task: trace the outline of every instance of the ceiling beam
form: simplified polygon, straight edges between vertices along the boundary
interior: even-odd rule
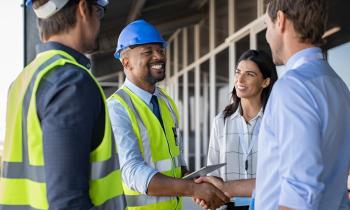
[[[201,13],[196,13],[194,14],[175,19],[176,18],[165,21],[159,22],[155,24],[157,28],[161,33],[163,35],[169,35],[169,33],[173,33],[174,32],[178,29],[184,27],[189,26],[191,25],[199,22],[203,16]]]
[[[185,16],[180,17],[182,18],[176,18],[174,17],[165,19],[154,24],[155,26],[160,32],[163,36],[168,35],[170,35],[176,31],[177,29],[191,25],[199,22],[203,16],[204,15],[200,13],[196,13],[194,14],[188,14]],[[103,38],[99,40],[100,48],[98,52],[95,52],[100,54],[103,53],[110,53],[114,51],[115,51],[116,46],[117,38],[114,32],[109,34],[105,34]]]
[[[126,24],[127,24],[133,21],[138,18],[141,14],[141,11],[144,6],[146,2],[146,0],[133,0],[133,2],[130,10],[128,15]]]
[[[192,3],[190,4],[190,8],[200,9],[201,8],[209,1],[207,0],[196,0],[192,1]]]
[[[142,11],[146,13],[147,12],[152,12],[161,10],[168,7],[172,7],[177,5],[178,4],[182,2],[186,2],[186,0],[173,0],[169,1],[163,1],[162,3],[158,3],[144,8],[143,9]]]

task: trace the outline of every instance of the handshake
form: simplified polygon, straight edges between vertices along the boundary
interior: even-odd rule
[[[210,176],[206,177],[200,177],[193,180],[194,181],[193,188],[193,201],[205,209],[215,209],[229,202],[231,196],[224,181],[221,178]]]
[[[199,174],[196,172],[184,176],[182,179],[169,177],[160,173],[155,174],[150,182],[146,193],[150,196],[189,196],[193,198],[194,202],[201,206],[202,208],[207,209],[216,209],[225,204],[229,202],[231,197],[250,197],[255,186],[255,179],[233,180],[227,181],[225,182],[220,178],[212,176],[204,176],[204,174],[197,175]]]

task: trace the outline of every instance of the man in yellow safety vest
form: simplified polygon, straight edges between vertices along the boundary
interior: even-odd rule
[[[180,178],[187,172],[183,156],[183,147],[179,129],[179,114],[173,101],[163,89],[157,87],[156,83],[165,78],[165,42],[156,28],[144,20],[136,20],[124,28],[119,37],[115,57],[121,61],[126,77],[124,85],[108,99],[108,106],[116,142],[119,150],[124,192],[129,210],[178,210],[182,208],[181,199],[177,196],[192,196],[205,200],[210,208],[214,209],[228,201],[227,197],[219,190],[209,183],[196,184],[191,180],[184,180]]]
[[[3,168],[0,178],[0,210],[70,209],[79,210],[95,209],[100,210],[124,210],[127,206],[124,198],[119,167],[119,162],[114,141],[104,94],[100,86],[88,70],[91,66],[89,59],[83,54],[92,52],[98,48],[97,36],[99,32],[100,20],[104,14],[104,7],[108,4],[108,0],[27,0],[27,5],[32,6],[37,17],[42,44],[38,46],[38,53],[36,57],[21,73],[13,83],[9,90],[7,110],[5,143],[4,147]]]

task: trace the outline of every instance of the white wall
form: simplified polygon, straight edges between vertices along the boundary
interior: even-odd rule
[[[0,61],[1,65],[0,76],[0,142],[3,141],[5,133],[5,125],[6,105],[7,91],[10,84],[22,69],[23,67],[23,9],[20,5],[24,2],[20,0],[12,0],[10,1],[3,1],[0,10],[0,26],[1,30],[0,37],[0,44],[1,48],[0,53]],[[2,150],[2,144],[0,143],[0,150]]]
[[[349,42],[342,45],[336,47],[328,51],[328,60],[330,64],[341,78],[342,78],[347,85],[350,90],[350,61],[349,57],[350,53],[350,42]]]

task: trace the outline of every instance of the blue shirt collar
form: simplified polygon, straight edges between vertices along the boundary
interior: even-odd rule
[[[92,68],[91,67],[91,64],[89,59],[83,54],[71,48],[57,42],[50,41],[50,42],[38,44],[36,47],[37,54],[38,53],[39,53],[51,50],[60,50],[64,51],[69,54],[80,64],[84,66],[88,69]]]
[[[293,55],[289,58],[286,65],[287,69],[287,71],[293,69],[293,66],[300,58],[305,57],[309,57],[317,54],[322,53],[321,49],[317,47],[313,47],[311,48],[307,48],[300,51],[299,51]]]
[[[139,97],[140,97],[149,107],[151,103],[150,103],[152,95],[157,95],[155,96],[159,97],[159,92],[158,88],[155,88],[155,90],[154,94],[152,94],[140,88],[136,85],[131,82],[131,81],[126,78],[124,84],[124,86],[128,88],[135,94]]]

